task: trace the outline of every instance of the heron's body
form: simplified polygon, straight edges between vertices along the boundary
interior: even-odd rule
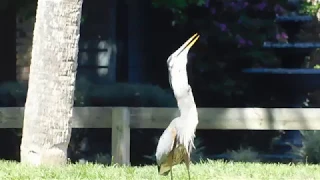
[[[183,136],[178,136],[178,133],[182,134],[184,125],[179,125],[181,121],[180,117],[178,117],[171,122],[160,138],[157,148],[156,154],[158,166],[158,170],[160,175],[167,175],[171,170],[172,166],[179,164],[183,162],[186,163],[188,169],[189,168],[190,154],[192,149],[193,141],[193,137],[187,138],[191,140],[187,143],[186,147],[183,143]],[[193,131],[193,135],[194,137],[194,133]]]
[[[185,156],[188,156],[188,154],[186,150],[182,145],[179,145],[174,148],[173,149],[167,156],[167,158],[163,163],[158,166],[158,171],[160,175],[167,175],[171,170],[172,166],[174,166],[183,162],[187,163],[187,160],[185,160]]]
[[[180,116],[172,120],[171,122],[160,137],[156,151],[156,158],[158,166],[158,170],[160,175],[167,175],[170,171],[172,180],[172,167],[183,162],[185,163],[188,171],[189,180],[190,178],[189,168],[190,162],[190,157],[191,151],[194,146],[193,141],[195,136],[195,132],[198,122],[198,115],[191,88],[188,82],[187,72],[186,68],[187,62],[187,56],[188,52],[192,45],[196,42],[200,35],[195,34],[176,51],[169,57],[167,61],[169,69],[169,81],[172,88],[180,111]]]

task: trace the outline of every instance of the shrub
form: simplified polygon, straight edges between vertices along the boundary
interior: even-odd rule
[[[314,131],[302,131],[301,132],[303,136],[303,146],[302,148],[298,148],[290,144],[293,149],[293,154],[301,156],[305,161],[307,163],[320,163],[320,131]]]
[[[176,101],[172,92],[163,89],[158,86],[147,84],[134,84],[124,83],[106,84],[102,85],[92,84],[86,81],[82,80],[82,81],[77,82],[77,87],[75,93],[75,106],[118,106],[141,107],[176,107]]]
[[[23,107],[25,103],[27,92],[27,90],[28,84],[24,82],[5,82],[0,85],[0,106],[3,107],[13,107],[18,106]]]
[[[78,80],[76,84],[75,95],[75,106],[119,106],[142,107],[176,107],[176,101],[172,92],[173,91],[164,90],[158,86],[147,84],[139,84],[117,83],[113,84],[99,85],[93,84],[88,81],[84,80]],[[26,99],[28,84],[25,82],[7,82],[0,85],[0,106],[5,107],[24,107]]]
[[[203,160],[205,156],[204,151],[205,151],[205,147],[202,140],[199,138],[195,138],[194,143],[195,147],[196,147],[191,153],[191,161],[194,162],[199,162]]]
[[[104,164],[106,165],[110,165],[111,163],[111,155],[107,153],[103,154],[104,153],[100,153],[96,155],[94,159],[95,159],[96,163]]]
[[[236,150],[229,151],[228,149],[227,153],[232,157],[230,157],[232,161],[241,162],[259,162],[260,160],[258,156],[259,156],[259,153],[255,151],[251,148],[250,147],[246,148],[240,147],[240,149]]]

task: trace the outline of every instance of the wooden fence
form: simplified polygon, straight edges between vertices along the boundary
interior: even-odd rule
[[[112,155],[116,163],[130,165],[130,128],[157,128],[162,129],[166,128],[170,121],[179,115],[178,108],[139,108],[117,107],[75,107],[73,114],[73,128],[112,128]],[[320,108],[198,108],[199,120],[198,129],[217,129],[234,130],[238,129],[249,130],[320,130]],[[0,108],[0,128],[22,128],[23,124],[23,120],[24,108]]]

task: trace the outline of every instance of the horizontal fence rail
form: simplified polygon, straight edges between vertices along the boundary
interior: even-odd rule
[[[320,130],[320,108],[198,108],[199,120],[198,129],[218,129],[235,130],[239,129],[256,130]],[[178,108],[143,108],[113,107],[75,107],[73,113],[73,128],[112,128],[113,118],[118,118],[118,117],[113,116],[113,111],[128,111],[130,120],[129,124],[130,128],[158,128],[162,129],[167,127],[171,120],[180,115]],[[0,128],[22,128],[23,124],[24,107],[8,107],[6,108],[0,108]]]
[[[115,107],[75,107],[73,111],[73,128],[112,128],[112,155],[116,163],[130,165],[130,128],[154,128],[163,129],[167,127],[172,119],[180,115],[178,108],[143,108]],[[236,130],[320,130],[320,108],[198,108],[199,122],[197,129],[213,129]],[[22,128],[23,125],[24,107],[8,107],[6,108],[0,108],[0,128]]]

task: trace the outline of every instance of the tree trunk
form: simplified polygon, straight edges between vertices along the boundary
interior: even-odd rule
[[[21,162],[34,165],[58,165],[65,164],[67,160],[67,148],[70,140],[71,132],[71,119],[74,101],[75,78],[76,74],[80,22],[82,6],[83,0],[38,0],[36,20],[34,31],[32,55],[29,80],[29,87],[25,107],[23,133],[21,148]]]

